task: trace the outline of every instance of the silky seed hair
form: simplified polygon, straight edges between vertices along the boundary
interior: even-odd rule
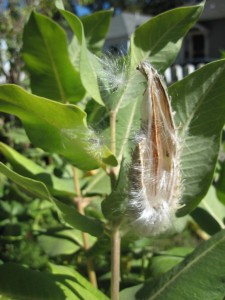
[[[137,69],[145,76],[147,83],[147,87],[144,93],[141,109],[141,126],[140,131],[134,142],[135,145],[132,156],[132,161],[129,173],[130,184],[129,197],[129,209],[133,227],[143,235],[157,235],[169,229],[176,211],[180,206],[179,202],[182,194],[182,185],[180,173],[180,142],[178,136],[178,131],[175,125],[169,96],[168,96],[166,87],[161,76],[157,72],[148,62],[141,62]]]

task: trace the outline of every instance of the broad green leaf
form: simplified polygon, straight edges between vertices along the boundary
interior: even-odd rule
[[[85,38],[83,25],[79,18],[77,17],[73,14],[69,12],[64,10],[60,10],[60,12],[64,17],[67,21],[76,37],[79,44],[81,48],[80,59],[80,74],[82,82],[90,96],[92,96],[94,100],[98,102],[99,104],[104,105],[101,97],[99,89],[97,76],[95,68],[98,63],[96,58],[87,48],[86,42]]]
[[[195,23],[198,19],[203,9],[203,3],[199,5],[178,8],[161,14],[151,19],[136,29],[131,38],[130,52],[131,56],[131,64],[133,67],[139,64],[140,60],[148,60],[154,67],[162,72],[168,67],[169,67],[176,57],[181,47],[182,39],[188,31]]]
[[[100,221],[87,217],[78,213],[74,206],[66,204],[52,197],[51,196],[46,186],[41,182],[22,176],[11,170],[6,166],[0,162],[0,172],[24,189],[33,195],[38,197],[41,199],[46,199],[50,201],[55,204],[58,210],[59,217],[61,217],[62,222],[66,223],[75,228],[82,231],[87,232],[93,236],[97,236],[101,234],[103,230],[102,226]]]
[[[122,164],[117,182],[117,184],[115,188],[112,192],[102,203],[102,210],[106,218],[112,220],[119,220],[124,214],[127,209],[128,187],[128,183],[127,168],[128,167],[124,166],[124,161]]]
[[[222,230],[209,240],[201,243],[194,252],[185,259],[178,265],[155,281],[147,282],[145,284],[126,289],[120,293],[120,300],[128,300],[141,299],[152,300],[179,299],[188,300],[192,299],[195,300],[202,299],[206,300],[217,299],[223,299],[225,295],[225,287],[224,283],[225,271],[225,262],[224,258],[225,246],[225,230]]]
[[[183,184],[184,188],[182,202],[185,206],[177,213],[180,215],[185,215],[194,209],[207,192],[212,180],[218,154],[220,142],[220,136],[225,120],[225,90],[224,86],[225,78],[225,60],[219,60],[203,67],[185,78],[181,81],[176,83],[169,88],[169,94],[171,94],[173,110],[176,112],[175,119],[179,131],[181,146],[181,171],[183,179]]]
[[[86,232],[90,234],[90,235],[97,236],[101,235],[103,231],[103,228],[101,222],[96,219],[91,218],[80,214],[77,211],[72,205],[68,205],[56,199],[53,199],[61,214],[64,221],[73,227],[84,232]]]
[[[54,276],[50,274],[42,272],[30,270],[26,268],[19,265],[8,263],[0,266],[0,295],[1,299],[8,300],[22,300],[26,299],[47,300],[51,299],[58,300],[65,300],[65,296],[63,291],[54,279]]]
[[[52,257],[60,255],[70,255],[74,253],[81,248],[75,242],[68,238],[64,237],[60,235],[49,235],[45,234],[44,235],[40,235],[37,239],[38,243],[45,253]]]
[[[106,10],[102,11],[99,11],[87,16],[84,16],[81,20],[83,24],[85,37],[86,39],[86,43],[89,50],[94,53],[101,51],[102,47],[103,47],[107,32],[108,32],[112,15],[113,10]]]
[[[212,235],[219,231],[225,227],[224,223],[225,217],[225,206],[221,204],[216,195],[215,187],[211,186],[207,194],[200,203],[198,207],[191,213],[191,215],[194,219],[199,225],[199,226],[209,234]]]
[[[19,87],[14,85],[2,85],[0,88],[0,111],[13,114],[20,118],[22,121],[28,136],[34,145],[38,146],[47,151],[63,155],[66,158],[74,165],[81,169],[93,169],[99,167],[102,163],[107,164],[116,165],[117,163],[115,158],[106,146],[102,146],[93,131],[88,129],[86,122],[86,113],[76,106],[62,104],[33,95],[28,93]]]
[[[84,177],[80,182],[81,182],[82,186],[82,194],[86,196],[91,195],[96,195],[94,194],[101,195],[107,195],[110,193],[111,189],[110,179],[108,175],[107,177],[105,173],[103,170],[99,169],[94,175]]]
[[[33,93],[56,101],[76,103],[82,99],[85,93],[85,90],[81,82],[79,73],[74,68],[69,58],[67,46],[66,34],[60,26],[45,16],[33,12],[31,15],[29,20],[24,29],[23,40],[23,57],[31,76],[31,86]]]
[[[159,254],[152,257],[150,261],[150,267],[148,271],[149,274],[150,272],[151,277],[155,278],[160,276],[164,273],[168,271],[173,267],[182,261],[185,257],[187,255],[191,253],[193,249],[187,248],[173,248],[175,249],[171,249],[168,251],[160,252]]]
[[[41,182],[22,176],[11,170],[6,166],[2,163],[0,161],[0,172],[4,174],[6,177],[10,179],[24,189],[31,193],[31,194],[36,196],[42,199],[50,199],[50,195],[45,185]]]
[[[3,143],[0,142],[0,152],[5,156],[12,166],[15,171],[21,175],[43,182],[46,186],[52,195],[57,196],[75,196],[75,190],[73,180],[61,179],[53,175],[48,172],[42,167],[38,165],[30,159],[27,158],[16,151],[12,148]]]
[[[50,267],[53,274],[58,275],[62,275],[68,278],[67,282],[71,287],[75,289],[75,290],[79,295],[82,299],[99,300],[108,300],[110,299],[106,296],[99,290],[93,287],[93,285],[74,269],[63,266],[55,265],[50,263]],[[85,289],[85,295],[83,289]]]

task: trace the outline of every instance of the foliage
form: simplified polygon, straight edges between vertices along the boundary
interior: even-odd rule
[[[31,13],[23,32],[23,58],[30,76],[30,93],[17,85],[6,84],[0,86],[0,111],[6,114],[1,119],[2,124],[0,150],[1,160],[0,215],[1,241],[0,294],[5,299],[108,299],[110,270],[110,239],[119,226],[122,237],[121,252],[121,299],[223,299],[225,295],[223,256],[225,244],[224,221],[225,212],[224,201],[224,162],[217,161],[219,150],[221,158],[224,154],[220,147],[221,133],[225,120],[225,59],[210,63],[170,87],[169,91],[181,142],[181,171],[183,183],[182,205],[177,213],[173,232],[157,239],[137,235],[127,227],[128,175],[134,138],[140,127],[140,108],[145,82],[135,68],[142,59],[147,60],[162,73],[173,62],[179,51],[183,37],[197,20],[203,9],[203,4],[171,10],[150,20],[135,30],[131,38],[129,56],[101,58],[102,47],[109,27],[112,11],[98,12],[81,20],[71,13],[63,9],[61,1],[56,1],[60,11],[74,36],[69,41],[63,28],[50,18],[36,12]],[[87,277],[95,284],[93,277],[93,265],[97,276],[99,289],[88,282]],[[198,243],[200,237],[209,240]],[[195,234],[191,234],[189,227],[194,228]],[[119,295],[111,294],[114,300]],[[99,30],[93,30],[96,23]]]

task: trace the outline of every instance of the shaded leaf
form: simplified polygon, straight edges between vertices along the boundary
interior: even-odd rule
[[[30,159],[27,158],[16,151],[12,148],[3,143],[0,142],[0,152],[5,156],[12,166],[15,171],[21,175],[43,182],[46,186],[52,195],[56,196],[60,196],[64,195],[66,196],[70,195],[71,196],[75,196],[74,185],[73,180],[61,179],[49,173],[42,167],[38,165]]]
[[[224,205],[225,203],[225,162],[224,160],[221,164],[221,168],[219,173],[219,177],[216,183],[216,192],[219,199]]]
[[[212,235],[219,231],[225,227],[224,223],[225,217],[225,206],[221,204],[216,196],[216,192],[214,187],[212,186],[211,186],[207,194],[200,203],[199,207],[197,207],[192,213],[191,211],[191,215],[201,228],[209,234]]]
[[[193,249],[185,248],[180,248],[182,247],[178,248],[174,248],[167,251],[161,252],[157,255],[153,256],[150,261],[150,266],[149,271],[152,277],[155,278],[160,276],[164,273],[168,271],[173,267],[179,263],[184,259],[186,255],[191,253]]]
[[[30,270],[24,267],[11,263],[0,266],[0,294],[2,299],[7,300],[17,300],[28,299],[47,300],[51,299],[58,300],[62,300],[66,299],[64,293],[58,285],[51,274],[49,274],[42,272]]]
[[[72,205],[68,205],[54,198],[54,202],[58,208],[62,215],[63,220],[74,228],[75,228],[84,232],[86,232],[94,236],[98,236],[102,234],[103,230],[102,224],[99,220],[82,215],[79,213],[77,211]]]
[[[74,206],[66,204],[52,197],[51,196],[46,186],[41,182],[22,176],[11,170],[7,167],[4,164],[0,163],[0,171],[6,176],[25,190],[33,195],[42,199],[47,199],[54,203],[58,209],[58,213],[61,218],[62,222],[66,223],[75,228],[82,231],[87,232],[93,236],[97,236],[101,234],[103,230],[101,222],[97,220],[87,217],[78,213]]]
[[[81,82],[79,73],[74,68],[69,58],[67,46],[66,35],[62,28],[48,17],[33,12],[31,15],[29,20],[24,29],[23,40],[23,57],[31,76],[31,86],[33,93],[45,97],[58,101],[75,103],[81,100],[85,94],[85,90]]]
[[[187,300],[191,299],[195,300],[202,299],[208,300],[215,299],[223,299],[225,295],[225,287],[224,283],[225,277],[225,263],[224,259],[225,243],[225,230],[222,230],[209,240],[200,244],[195,251],[170,271],[161,276],[159,280],[144,283],[146,284],[126,289],[120,293],[120,300],[125,300],[144,299],[149,300],[158,299],[182,299]]]

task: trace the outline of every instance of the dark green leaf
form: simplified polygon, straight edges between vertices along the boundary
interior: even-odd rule
[[[4,164],[0,163],[0,171],[6,176],[21,187],[33,195],[42,199],[47,199],[51,201],[55,204],[58,209],[59,216],[60,216],[63,222],[65,222],[75,228],[82,231],[87,232],[93,236],[97,236],[101,234],[103,229],[100,221],[87,217],[78,213],[74,206],[66,204],[52,197],[51,196],[47,188],[43,183],[20,175],[7,168]]]
[[[218,197],[221,202],[225,204],[225,162],[224,160],[221,164],[221,169],[220,169],[218,181],[216,183],[216,192]]]
[[[14,114],[22,120],[28,136],[34,145],[38,146],[50,152],[61,154],[73,164],[82,169],[93,169],[99,167],[102,163],[116,165],[117,163],[115,158],[107,147],[101,145],[98,139],[92,130],[89,130],[86,124],[86,113],[74,105],[68,105],[62,104],[39,97],[28,93],[19,87],[14,85],[2,85],[0,88],[0,111]]]
[[[171,270],[160,277],[160,279],[153,282],[147,282],[143,285],[138,286],[126,289],[121,292],[120,300],[132,300],[136,299],[157,300],[174,299],[191,300],[189,299],[197,300],[202,299],[206,300],[217,299],[223,299],[225,295],[225,262],[224,258],[225,246],[225,230],[222,230],[206,242],[202,242],[198,248],[178,265]]]
[[[52,195],[57,196],[75,196],[75,192],[74,183],[72,179],[71,180],[61,179],[49,173],[42,167],[38,165],[30,159],[27,158],[5,144],[0,142],[0,151],[6,158],[10,163],[15,171],[21,175],[43,182],[46,186]]]
[[[0,294],[2,299],[7,300],[23,300],[28,299],[47,300],[51,299],[58,300],[62,300],[66,299],[63,291],[58,285],[54,279],[53,275],[42,272],[30,270],[24,267],[14,264],[5,264],[0,267]]]
[[[149,271],[152,277],[155,278],[160,276],[164,273],[168,271],[173,267],[182,261],[186,255],[191,253],[193,249],[185,248],[174,248],[167,251],[161,252],[157,255],[153,256],[150,261],[150,266]]]
[[[224,224],[223,220],[225,220],[225,206],[220,203],[216,196],[216,192],[214,187],[212,186],[211,186],[207,194],[200,203],[199,207],[198,207],[193,211],[192,211],[191,215],[201,228],[209,234],[212,235],[224,228]]]
[[[31,86],[33,93],[45,97],[58,101],[75,103],[81,100],[85,94],[85,90],[81,82],[79,73],[74,68],[70,60],[67,47],[66,34],[60,26],[45,16],[33,12],[24,30],[23,41],[23,56],[26,64],[31,76]]]
[[[91,218],[80,214],[77,211],[72,205],[70,206],[54,198],[54,202],[58,208],[62,216],[63,220],[74,228],[75,228],[84,232],[88,232],[90,234],[94,236],[98,236],[102,234],[103,230],[103,228],[101,222],[96,219]]]

